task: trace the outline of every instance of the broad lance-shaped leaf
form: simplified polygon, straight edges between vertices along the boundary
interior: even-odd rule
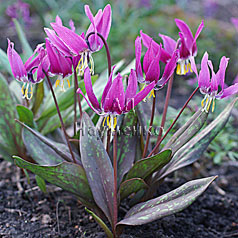
[[[21,127],[15,122],[15,118],[17,118],[17,114],[13,99],[6,80],[5,79],[1,73],[0,75],[0,109],[0,145],[1,143],[0,154],[2,154],[3,155],[5,159],[9,159],[11,155],[16,154],[20,155],[24,149],[23,144],[21,137]],[[1,149],[2,147],[3,151],[1,153]],[[6,154],[10,154],[7,157]]]
[[[92,192],[95,201],[98,206],[104,213],[112,224],[113,212],[113,201],[114,191],[113,168],[110,159],[99,136],[97,131],[86,112],[84,112],[82,116],[82,127],[80,141],[81,160],[87,176]]]
[[[153,156],[137,161],[132,168],[131,168],[126,176],[126,180],[133,178],[140,178],[144,179],[148,176],[150,175],[157,170],[161,169],[162,168],[171,160],[171,156],[172,152],[171,150],[166,150],[164,151],[159,153]]]
[[[36,162],[41,165],[54,165],[59,163],[65,160],[71,163],[72,159],[72,158],[68,148],[69,147],[64,144],[60,143],[57,143],[46,137],[42,135],[38,132],[32,129],[23,123],[19,122],[24,128],[22,133],[22,137],[27,150],[30,155],[34,160]],[[74,154],[75,158],[79,164],[81,164],[79,155],[75,153]]]
[[[43,81],[40,83],[36,84],[36,92],[34,96],[34,100],[33,98],[34,101],[32,109],[32,111],[34,114],[35,115],[38,111],[43,101],[44,97],[44,83]]]
[[[13,76],[12,72],[8,58],[7,54],[0,48],[0,64],[4,70],[8,72],[9,74]]]
[[[172,150],[173,154],[180,148],[190,140],[194,135],[198,133],[198,132],[202,127],[206,121],[208,115],[205,111],[199,110],[174,134],[168,142],[163,148],[163,150],[170,148]]]
[[[24,106],[22,105],[17,105],[16,108],[19,116],[19,120],[27,125],[31,127],[35,127],[34,118],[33,112]]]
[[[135,159],[137,140],[137,135],[133,132],[133,128],[136,128],[137,122],[137,117],[135,113],[134,113],[132,109],[128,114],[126,114],[123,120],[122,125],[120,129],[120,136],[118,137],[117,144],[117,150],[118,170],[118,184],[120,184],[123,179],[123,176],[130,170],[133,165]]]
[[[134,178],[124,181],[121,185],[119,191],[120,199],[121,201],[126,198],[130,195],[137,192],[142,189],[147,189],[148,187],[148,186],[144,181],[143,179],[138,178]]]
[[[85,172],[82,166],[77,164],[67,162],[63,162],[57,165],[51,166],[42,166],[28,162],[17,156],[12,156],[15,160],[16,165],[22,168],[27,169],[31,171],[45,180],[57,186],[78,196],[81,202],[86,205],[93,206],[94,202]]]
[[[126,215],[125,218],[118,223],[117,226],[122,225],[140,225],[148,223],[158,219],[175,213],[180,211],[184,209],[193,203],[197,197],[203,193],[216,177],[216,176],[190,181],[176,189],[170,192],[159,197],[136,205],[129,210]]]
[[[178,169],[186,166],[191,164],[197,160],[199,159],[202,154],[206,149],[211,142],[217,135],[225,126],[228,120],[233,107],[238,99],[238,98],[236,98],[229,104],[227,106],[219,115],[218,117],[207,126],[198,134],[194,137],[175,153],[168,165],[163,168],[154,178],[154,181],[157,181],[163,178],[172,172]]]

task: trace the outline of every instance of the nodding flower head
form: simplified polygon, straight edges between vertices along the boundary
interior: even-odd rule
[[[113,75],[113,70],[104,89],[101,100],[101,103],[99,103],[93,91],[90,72],[89,68],[85,69],[84,77],[85,87],[88,98],[88,100],[80,89],[76,92],[79,93],[84,97],[91,109],[97,113],[97,114],[105,116],[105,119],[111,117],[112,120],[106,119],[109,127],[115,128],[116,123],[114,118],[118,115],[123,114],[128,112],[132,109],[148,95],[155,86],[155,82],[151,83],[141,91],[137,94],[137,79],[135,71],[132,69],[128,81],[128,85],[125,93],[124,88],[122,80],[122,76],[118,73],[114,80],[112,79]],[[113,124],[113,126],[110,125]]]
[[[14,43],[12,42],[8,39],[8,46],[7,53],[11,68],[13,75],[18,81],[23,82],[22,90],[23,98],[25,98],[29,100],[32,98],[33,94],[32,84],[34,84],[38,83],[42,81],[44,77],[44,73],[43,70],[48,72],[49,65],[49,61],[45,50],[41,44],[37,46],[32,56],[23,64],[23,63],[19,54],[15,51],[14,47]],[[36,79],[33,78],[33,74],[37,71]],[[30,91],[29,89],[30,86]]]
[[[157,44],[154,40],[147,35],[141,32],[141,36],[138,36],[135,42],[135,46],[136,64],[135,69],[136,67],[136,74],[139,82],[148,84],[154,81],[155,85],[154,89],[159,89],[163,87],[168,81],[174,72],[177,63],[178,57],[178,50],[176,50],[172,53],[172,57],[168,58],[167,54],[162,47],[162,45]],[[141,39],[143,42],[143,44],[147,49],[143,59],[143,70],[141,64],[141,54],[142,48]],[[160,75],[160,61],[166,63],[164,71],[161,77]],[[145,77],[142,75],[144,70]]]
[[[212,60],[211,62],[208,58],[208,54],[206,51],[201,62],[201,69],[199,73],[199,75],[194,61],[191,62],[191,64],[192,68],[196,75],[198,79],[198,85],[202,94],[205,94],[205,96],[201,103],[204,111],[208,112],[212,103],[212,111],[214,111],[215,105],[215,98],[220,99],[228,97],[236,93],[238,93],[238,83],[235,84],[231,86],[225,88],[225,74],[229,59],[224,56],[222,57],[220,61],[219,69],[216,74],[213,69],[213,67]]]
[[[158,35],[162,38],[164,47],[166,52],[170,54],[172,56],[173,51],[177,48],[179,49],[179,54],[180,56],[178,61],[177,70],[177,74],[182,75],[184,75],[188,73],[188,72],[192,72],[191,65],[191,59],[195,57],[197,54],[197,48],[196,41],[202,30],[204,26],[203,20],[197,30],[195,35],[194,37],[188,25],[183,21],[179,19],[175,19],[176,24],[180,31],[179,34],[179,38],[177,42],[173,39],[168,36],[160,34]]]
[[[93,60],[91,55],[92,53],[101,49],[103,45],[102,41],[96,33],[100,33],[104,38],[106,40],[109,34],[110,29],[111,25],[111,7],[109,4],[103,9],[105,10],[100,9],[94,17],[88,5],[85,5],[85,12],[91,22],[91,23],[86,33],[88,35],[93,32],[95,33],[86,40],[83,32],[81,35],[76,34],[74,25],[72,19],[70,22],[70,29],[62,25],[61,19],[57,16],[55,23],[51,23],[53,30],[46,28],[45,30],[48,37],[51,43],[55,45],[65,56],[69,56],[73,57],[76,56],[80,56],[77,67],[76,67],[79,73],[79,75],[83,75],[85,69],[90,65],[91,69],[90,70],[93,75],[94,71],[94,65]]]

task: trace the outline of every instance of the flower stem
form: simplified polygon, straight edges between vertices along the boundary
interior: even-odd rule
[[[173,81],[173,76],[174,78],[173,74],[170,79],[168,84],[166,96],[164,108],[163,112],[162,119],[159,131],[159,134],[157,140],[157,145],[160,140],[162,135],[164,126],[166,121],[167,111],[170,98],[172,89]],[[156,154],[158,151],[159,147],[156,147],[155,152]]]
[[[51,92],[54,100],[57,111],[60,121],[62,130],[63,130],[65,137],[70,153],[72,157],[72,160],[75,164],[76,162],[75,157],[73,153],[72,148],[69,141],[68,135],[67,135],[65,127],[63,121],[59,108],[55,94],[50,80],[46,72],[43,70],[44,73],[47,79],[48,83],[50,87]]]
[[[113,231],[114,237],[117,237],[116,232],[116,228],[118,212],[117,201],[117,132],[115,129],[114,133],[113,144],[113,160],[114,178],[114,188],[113,205]]]
[[[155,154],[156,152],[156,151],[159,147],[161,143],[173,127],[174,125],[177,121],[180,116],[188,104],[189,102],[198,90],[199,88],[198,86],[193,92],[185,103],[184,105],[178,114],[175,119],[166,132],[163,137],[159,140],[154,148],[151,152],[149,156],[152,156],[154,152]]]
[[[153,101],[151,114],[150,123],[147,136],[146,141],[146,142],[143,153],[142,158],[145,158],[146,156],[146,152],[147,152],[150,139],[152,127],[154,118],[155,110],[156,94],[156,90],[155,92],[155,96],[153,97]]]

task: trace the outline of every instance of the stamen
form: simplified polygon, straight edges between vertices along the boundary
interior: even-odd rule
[[[193,72],[191,68],[191,63],[188,63],[188,68],[192,74],[192,72]]]
[[[55,85],[56,89],[57,87],[58,85],[59,87],[60,82],[59,78],[58,80],[57,78]]]
[[[107,118],[108,117],[104,117],[102,125],[103,125],[103,128],[105,126],[105,122]]]
[[[212,98],[209,98],[209,101],[206,111],[208,113],[212,102]]]
[[[212,112],[214,112],[215,106],[215,98],[213,98],[213,99]]]
[[[113,128],[115,129],[117,125],[117,117],[115,115],[114,120]]]
[[[69,79],[67,79],[68,86],[70,89],[70,83]]]
[[[110,130],[111,126],[110,121],[110,116],[107,116],[107,125],[109,128]]]
[[[23,83],[22,89],[21,90],[23,97],[24,98],[25,98],[24,91],[24,90],[26,83]]]
[[[178,75],[181,75],[181,66],[178,62],[176,72]]]
[[[154,89],[152,89],[152,91],[150,93],[149,98],[151,98],[153,96],[154,99],[155,97]]]
[[[92,58],[91,53],[89,57],[91,67],[90,68],[90,72],[93,76],[94,74],[94,65],[93,56]]]
[[[65,92],[64,84],[64,80],[63,79],[59,80],[61,81],[61,91],[64,92]]]

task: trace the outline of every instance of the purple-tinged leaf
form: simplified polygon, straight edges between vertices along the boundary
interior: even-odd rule
[[[148,223],[158,219],[175,213],[180,211],[184,209],[193,203],[197,197],[203,193],[216,177],[216,176],[190,181],[176,189],[170,192],[159,197],[136,205],[129,210],[126,215],[124,219],[117,223],[117,227],[120,225],[140,225]]]
[[[157,170],[161,169],[162,168],[171,160],[171,156],[172,152],[171,150],[166,150],[164,151],[159,153],[153,156],[137,161],[129,171],[127,175],[126,176],[126,180],[133,178],[140,178],[144,179],[150,175]]]
[[[97,131],[89,116],[84,112],[82,116],[82,129],[81,131],[80,142],[81,160],[87,176],[89,184],[91,188],[94,199],[99,208],[102,210],[110,222],[112,223],[113,213],[113,201],[114,191],[113,168],[110,159],[99,136]]]
[[[130,195],[134,193],[136,193],[142,189],[148,189],[148,185],[145,183],[143,179],[139,178],[134,178],[124,181],[121,185],[119,191],[120,199],[121,201],[126,198]]]
[[[194,137],[176,152],[169,163],[163,168],[155,178],[157,181],[163,178],[174,171],[191,164],[199,159],[202,154],[206,149],[211,142],[225,126],[228,120],[231,113],[232,109],[237,101],[238,97],[229,104],[227,106],[219,115],[219,116],[213,121]]]
[[[136,114],[132,111],[131,111],[127,114],[126,114],[123,120],[122,125],[120,129],[121,134],[118,138],[117,143],[117,150],[118,170],[118,179],[117,181],[119,185],[123,179],[124,175],[130,170],[133,165],[135,159],[137,140],[137,135],[132,132],[133,128],[136,128],[137,122],[137,118]]]
[[[61,143],[57,143],[50,139],[42,135],[38,132],[32,129],[23,123],[19,122],[24,128],[22,134],[23,141],[29,154],[34,160],[36,162],[41,165],[54,165],[63,161],[64,160],[71,162],[72,158],[67,145]],[[79,155],[75,153],[74,154],[74,155],[78,163],[81,164]]]
[[[39,176],[43,179],[61,188],[78,196],[80,200],[84,205],[88,205],[90,207],[95,207],[94,201],[91,190],[89,186],[87,178],[84,170],[82,166],[77,164],[67,162],[63,162],[59,164],[52,166],[42,166],[28,162],[17,156],[12,156],[15,160],[16,165],[22,168],[27,169]]]

